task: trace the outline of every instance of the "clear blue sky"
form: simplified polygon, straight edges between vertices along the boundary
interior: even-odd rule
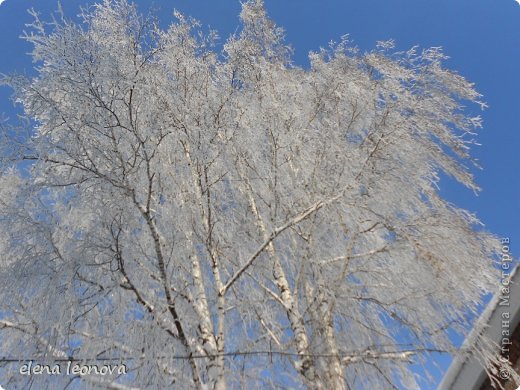
[[[468,190],[445,179],[441,180],[441,191],[448,200],[475,213],[485,223],[485,228],[501,237],[510,237],[512,254],[520,254],[520,187],[518,169],[520,165],[520,75],[520,5],[514,0],[344,0],[265,0],[267,11],[277,24],[285,28],[287,40],[295,50],[294,63],[307,66],[307,53],[347,34],[362,51],[372,49],[378,40],[395,39],[399,51],[417,45],[421,47],[442,46],[451,59],[445,64],[476,84],[477,90],[482,93],[489,108],[481,113],[485,123],[478,139],[482,145],[473,149],[473,156],[479,159],[484,170],[474,170],[476,181],[484,190],[477,196]],[[32,6],[45,15],[56,8],[56,0],[7,0],[0,4],[0,73],[19,72],[31,73],[30,46],[19,39],[25,24],[31,20],[26,10]],[[137,0],[140,7],[146,11],[151,5],[160,10],[161,19],[165,24],[170,20],[174,7],[219,31],[222,41],[238,27],[239,0]],[[9,99],[10,91],[0,87],[0,111],[12,117],[16,114]],[[70,15],[76,15],[80,5],[94,2],[86,0],[63,0],[65,12]],[[439,364],[446,366],[449,362],[443,358]]]

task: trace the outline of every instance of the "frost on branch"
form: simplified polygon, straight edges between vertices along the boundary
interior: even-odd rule
[[[310,69],[293,66],[281,30],[268,18],[261,1],[245,3],[240,18],[243,29],[225,43],[222,52],[215,51],[216,32],[203,33],[198,22],[177,12],[175,22],[164,31],[124,0],[105,1],[86,12],[80,25],[63,18],[48,25],[38,19],[25,38],[33,44],[38,73],[32,80],[13,75],[4,79],[34,125],[29,136],[20,137],[14,128],[2,131],[0,242],[0,335],[2,355],[28,356],[46,363],[65,356],[91,363],[102,357],[127,364],[132,376],[75,379],[91,386],[210,388],[302,385],[312,388],[357,388],[418,387],[412,369],[433,359],[435,353],[456,352],[450,334],[467,334],[484,295],[495,290],[498,275],[492,264],[498,245],[494,237],[475,228],[479,223],[475,216],[444,201],[436,191],[441,171],[474,190],[478,189],[465,165],[481,119],[467,116],[461,106],[480,99],[470,82],[441,66],[445,56],[439,48],[392,53],[392,42],[380,42],[375,50],[361,55],[346,39],[310,56]],[[483,365],[497,363],[493,346],[483,339],[474,344]],[[28,380],[9,364],[0,369],[7,386],[24,386]],[[31,378],[39,384],[65,385],[70,378],[44,376]]]

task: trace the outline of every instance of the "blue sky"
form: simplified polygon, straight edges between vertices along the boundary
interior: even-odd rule
[[[448,200],[475,213],[485,223],[485,229],[503,237],[510,237],[512,253],[517,256],[520,252],[520,184],[517,170],[520,166],[520,138],[518,114],[520,110],[520,7],[515,0],[339,0],[265,0],[267,11],[277,24],[285,28],[287,40],[295,50],[294,63],[304,66],[308,65],[307,52],[327,45],[330,40],[338,40],[347,33],[361,50],[373,49],[377,40],[394,39],[398,50],[405,50],[417,44],[421,47],[442,46],[446,54],[451,57],[445,64],[476,84],[477,89],[490,108],[478,113],[476,107],[469,108],[484,118],[484,126],[478,138],[482,146],[474,148],[472,154],[481,162],[482,170],[474,170],[476,181],[484,190],[477,196],[471,191],[446,179],[441,180],[441,192]],[[30,46],[18,38],[25,26],[31,19],[26,10],[32,6],[44,15],[56,8],[56,0],[0,0],[0,73],[19,72],[31,73]],[[144,11],[153,6],[160,9],[161,20],[165,23],[170,20],[174,7],[219,31],[222,41],[238,27],[239,0],[159,0],[153,1],[137,0]],[[10,91],[0,87],[0,112],[12,117],[16,114],[9,99]],[[63,0],[66,14],[74,15],[87,0]],[[440,364],[446,366],[447,362],[444,358]]]

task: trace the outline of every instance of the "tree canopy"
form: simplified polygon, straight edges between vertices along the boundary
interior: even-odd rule
[[[13,88],[16,102],[23,105],[27,120],[18,127],[3,125],[0,180],[0,348],[3,356],[43,363],[125,364],[129,372],[106,375],[21,375],[17,364],[7,363],[0,367],[6,385],[80,383],[85,386],[117,388],[235,388],[246,387],[369,388],[418,387],[417,369],[437,353],[457,353],[454,334],[466,336],[486,294],[495,291],[499,275],[494,263],[501,243],[480,229],[476,217],[440,198],[437,187],[441,171],[478,192],[466,163],[472,163],[469,151],[481,119],[466,114],[463,104],[483,104],[470,82],[443,67],[444,54],[437,48],[394,53],[392,42],[379,42],[376,49],[362,54],[346,39],[310,55],[310,68],[294,66],[282,30],[268,18],[261,1],[244,3],[240,16],[241,30],[219,47],[217,34],[178,12],[166,31],[125,0],[107,0],[83,12],[81,24],[58,15],[48,24],[37,15],[25,39],[32,43],[37,76],[8,75],[2,82]],[[489,369],[500,363],[491,343],[479,337],[473,351]]]

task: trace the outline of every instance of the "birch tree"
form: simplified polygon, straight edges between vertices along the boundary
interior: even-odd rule
[[[437,188],[441,171],[474,191],[479,191],[467,166],[480,119],[466,114],[462,105],[482,105],[471,83],[443,67],[445,57],[439,48],[393,52],[392,42],[380,42],[373,51],[361,53],[345,39],[311,55],[308,69],[294,65],[282,31],[267,17],[262,1],[244,3],[240,16],[241,30],[220,46],[217,34],[178,12],[166,31],[125,0],[107,0],[83,12],[81,24],[57,15],[50,24],[37,16],[24,38],[32,44],[37,76],[6,75],[2,82],[12,88],[28,119],[18,127],[3,123],[0,198],[0,354],[21,362],[3,362],[0,370],[5,386],[75,385],[112,388],[207,388],[302,387],[320,389],[419,387],[417,373],[437,353],[457,353],[453,335],[465,336],[482,304],[482,297],[497,288],[499,275],[493,263],[500,246],[492,235],[483,232],[476,217],[440,198]],[[20,375],[19,365],[28,358],[37,363],[126,364],[126,375]],[[480,338],[473,351],[490,370],[499,362],[492,344]]]

